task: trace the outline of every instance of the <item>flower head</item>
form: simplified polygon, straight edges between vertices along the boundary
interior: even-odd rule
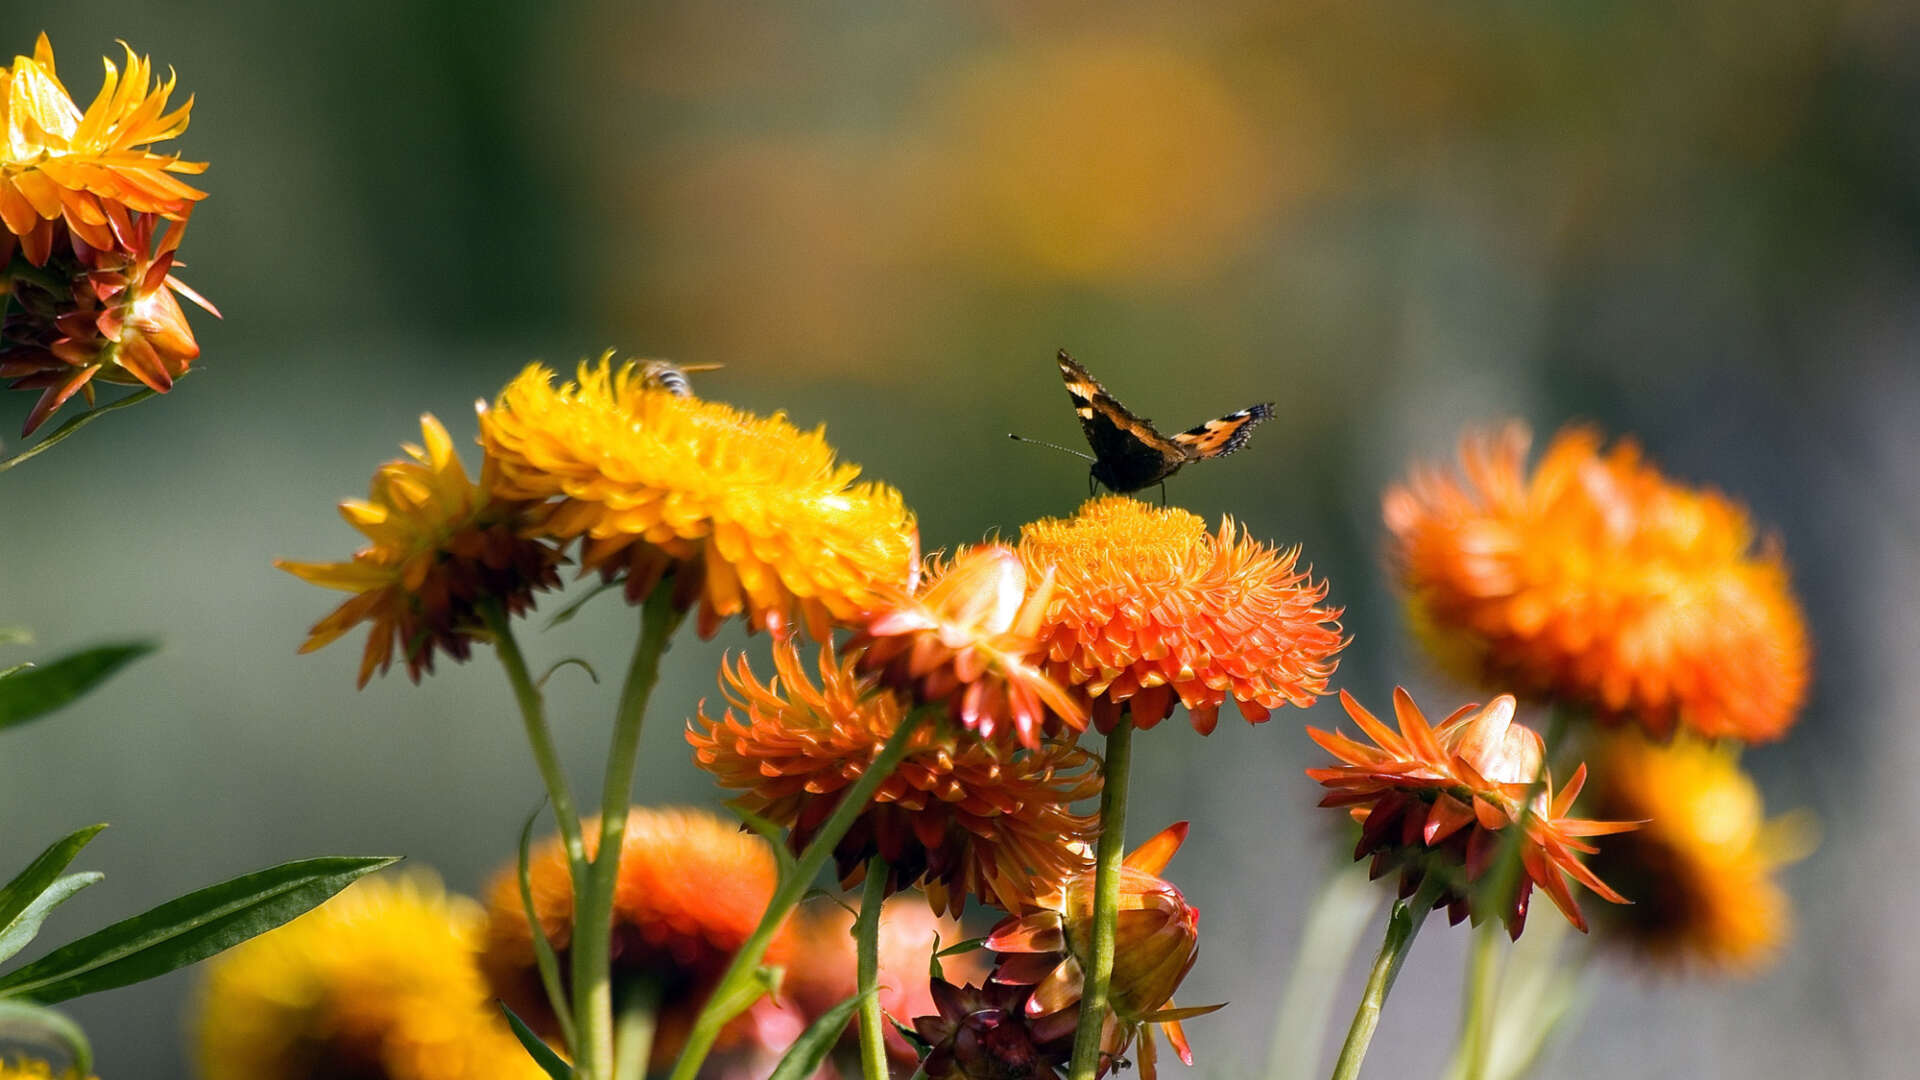
[[[33,265],[45,265],[57,221],[94,250],[141,246],[125,242],[128,214],[154,214],[183,222],[203,193],[172,175],[200,173],[206,166],[152,151],[152,144],[178,137],[188,125],[192,99],[171,113],[166,110],[175,80],[155,83],[150,61],[127,48],[124,74],[109,60],[103,60],[105,78],[98,94],[83,113],[58,79],[50,44],[44,32],[37,40],[33,57],[16,56],[11,68],[0,68],[0,220],[10,234],[21,238],[23,249]]]
[[[71,1068],[56,1072],[50,1064],[42,1060],[21,1057],[8,1061],[0,1061],[0,1080],[82,1080],[81,1075],[78,1071]],[[98,1080],[98,1077],[90,1077],[85,1080]]]
[[[1524,469],[1529,433],[1515,423],[1496,434],[1470,434],[1461,447],[1462,479],[1425,467],[1385,497],[1385,518],[1393,537],[1393,559],[1415,617],[1437,649],[1489,683],[1585,704],[1605,719],[1634,721],[1658,739],[1681,727],[1712,738],[1772,739],[1790,727],[1806,694],[1810,666],[1808,634],[1777,544],[1755,549],[1754,530],[1744,509],[1717,493],[1682,487],[1659,474],[1628,441],[1602,453],[1602,440],[1594,431],[1572,427],[1558,435],[1530,476]]]
[[[171,273],[184,225],[174,224],[156,241],[157,215],[135,213],[128,222],[116,210],[121,245],[97,249],[75,234],[60,234],[43,273],[17,278],[13,290],[13,304],[0,331],[0,378],[12,378],[11,389],[41,389],[41,398],[27,416],[22,435],[29,435],[78,392],[92,404],[96,381],[143,385],[159,393],[167,392],[199,354],[199,347],[175,294],[183,296],[218,317],[218,311]]]
[[[506,615],[531,609],[534,591],[558,586],[559,553],[548,544],[521,536],[523,507],[488,496],[486,483],[473,484],[456,454],[446,429],[430,414],[422,416],[423,445],[402,444],[408,459],[389,462],[375,472],[367,501],[343,501],[341,515],[370,541],[346,563],[304,563],[278,559],[274,565],[316,585],[355,594],[313,627],[301,653],[326,646],[364,620],[372,623],[357,681],[363,687],[375,671],[387,671],[397,643],[414,681],[431,668],[435,648],[463,661],[470,655],[472,639],[482,632],[482,605],[497,604]]]
[[[209,1080],[298,1080],[320,1076],[368,1077],[377,1080],[531,1080],[544,1075],[520,1047],[490,999],[477,964],[484,915],[472,901],[446,894],[432,877],[393,875],[364,879],[314,911],[281,928],[247,942],[210,961],[200,999],[197,1024],[201,1076]]]
[[[755,929],[776,889],[778,870],[773,851],[765,841],[708,812],[693,809],[633,807],[629,812],[614,897],[611,969],[615,980],[645,979],[662,994],[653,1059],[658,1065],[672,1061],[705,999],[737,951]],[[489,918],[482,966],[495,993],[539,1031],[556,1027],[538,972],[532,937],[514,866],[497,873],[487,892]],[[572,881],[565,846],[554,836],[530,852],[528,868],[534,912],[564,967],[574,935]],[[723,1032],[720,1048],[736,1047],[751,1038],[755,1017],[740,1017]],[[786,964],[791,936],[783,930],[768,948],[767,964]],[[588,855],[596,854],[600,830],[597,818],[582,823]]]
[[[1266,721],[1270,710],[1287,704],[1305,707],[1324,691],[1343,641],[1336,620],[1341,610],[1323,606],[1327,588],[1296,569],[1298,550],[1277,551],[1255,541],[1224,519],[1217,534],[1209,534],[1202,519],[1179,509],[1154,508],[1131,498],[1112,496],[1089,501],[1072,519],[1046,519],[1023,527],[1019,552],[1032,572],[1054,571],[1057,588],[1040,629],[1047,673],[1088,701],[1096,724],[1106,732],[1124,706],[1140,728],[1150,728],[1169,715],[1176,702],[1186,705],[1196,731],[1212,732],[1221,705],[1230,697],[1250,723]]]
[[[1634,906],[1611,910],[1602,927],[1601,940],[1624,944],[1656,964],[1673,967],[1695,966],[1732,973],[1751,972],[1771,961],[1791,933],[1791,901],[1775,879],[1776,868],[1804,853],[1810,842],[1811,826],[1798,814],[1764,821],[1760,794],[1752,779],[1739,768],[1733,749],[1682,737],[1665,746],[1652,745],[1635,733],[1621,733],[1606,740],[1597,756],[1600,770],[1588,798],[1599,813],[1646,820],[1641,829],[1610,844],[1593,859],[1593,866],[1635,897]]]
[[[1056,1080],[1071,1056],[1076,1016],[1069,1011],[1034,1017],[1027,1011],[1032,988],[991,982],[961,987],[940,978],[930,984],[930,998],[937,1012],[913,1018],[914,1031],[931,1046],[924,1063],[927,1080]]]
[[[1100,792],[1098,760],[1077,747],[1048,741],[1035,750],[1001,748],[940,724],[924,724],[910,736],[907,752],[834,851],[843,885],[858,882],[874,853],[888,859],[891,889],[920,884],[935,909],[959,914],[969,893],[1011,910],[1086,863],[1082,843],[1093,835],[1093,821],[1069,807]],[[723,672],[729,700],[744,715],[698,716],[687,733],[697,761],[723,786],[744,792],[740,802],[749,810],[789,829],[789,844],[801,850],[897,729],[904,715],[903,702],[823,647],[816,686],[791,641],[774,647],[775,681],[761,683],[743,658]]]
[[[851,646],[862,672],[880,672],[883,683],[909,694],[916,703],[946,702],[950,719],[990,740],[1005,729],[1027,749],[1037,749],[1042,735],[1082,729],[1087,721],[1083,707],[1029,660],[1038,647],[1039,626],[1053,592],[1051,574],[1044,574],[1030,593],[1025,565],[1011,548],[996,544],[961,551],[947,566],[934,569],[917,593],[876,617]]]
[[[1159,1024],[1185,1065],[1192,1066],[1192,1053],[1179,1020],[1219,1008],[1176,1009],[1171,997],[1197,960],[1197,910],[1187,903],[1180,890],[1159,875],[1184,841],[1188,825],[1183,821],[1159,833],[1126,857],[1122,866],[1115,929],[1115,950],[1101,1050],[1107,1070],[1139,1036],[1139,1066],[1148,1080],[1156,1074],[1156,1050],[1148,1024]],[[1024,1009],[1029,1020],[1064,1016],[1070,1031],[1082,993],[1084,973],[1092,962],[1095,874],[1091,868],[1066,880],[1026,914],[1011,916],[994,929],[984,944],[998,956],[993,983],[1034,987]]]
[[[1444,875],[1445,886],[1434,906],[1447,905],[1454,924],[1471,914],[1476,926],[1486,915],[1471,888],[1495,868],[1504,842],[1514,844],[1524,871],[1512,896],[1499,898],[1499,915],[1515,939],[1523,930],[1532,887],[1542,888],[1574,926],[1584,932],[1588,926],[1564,878],[1568,875],[1610,903],[1628,903],[1577,858],[1596,850],[1581,838],[1631,831],[1635,823],[1578,819],[1567,816],[1587,777],[1584,763],[1556,797],[1546,768],[1544,742],[1530,729],[1513,721],[1517,702],[1505,694],[1484,707],[1464,706],[1438,725],[1431,725],[1403,688],[1395,688],[1396,733],[1343,691],[1341,704],[1372,744],[1309,727],[1309,736],[1344,764],[1307,770],[1307,775],[1332,790],[1319,805],[1346,808],[1363,827],[1354,858],[1374,857],[1374,877],[1398,867],[1403,895],[1411,895],[1428,874]]]
[[[625,576],[629,599],[640,599],[672,570],[678,597],[688,606],[699,599],[701,633],[711,635],[723,619],[745,613],[751,627],[782,630],[797,619],[822,639],[834,622],[855,623],[892,589],[910,588],[917,566],[917,529],[898,492],[885,485],[855,482],[859,468],[837,462],[821,431],[801,432],[780,415],[760,417],[649,382],[644,368],[628,363],[615,368],[608,353],[598,365],[581,364],[575,381],[556,388],[546,367],[532,364],[481,415],[482,442],[499,465],[491,490],[512,500],[551,500],[540,529],[557,540],[584,537],[582,567]]]

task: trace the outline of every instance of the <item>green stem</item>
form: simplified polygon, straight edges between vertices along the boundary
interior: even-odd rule
[[[1500,919],[1489,918],[1473,931],[1467,978],[1467,1008],[1462,1021],[1460,1054],[1464,1080],[1484,1080],[1487,1074],[1491,1041],[1492,1009],[1499,981]]]
[[[92,408],[85,412],[71,417],[32,446],[11,456],[0,459],[0,472],[6,471],[50,449],[85,426],[114,411],[137,404],[156,395],[156,391],[147,387],[143,387],[110,403]]]
[[[659,986],[650,979],[632,979],[621,987],[616,1020],[616,1053],[613,1076],[615,1080],[644,1080],[647,1073],[656,1026],[657,1012],[661,996]]]
[[[1380,894],[1369,878],[1366,863],[1348,863],[1329,872],[1297,938],[1299,952],[1274,1021],[1267,1080],[1309,1080],[1318,1073],[1324,1045],[1324,1034],[1333,1009],[1333,1000],[1325,988],[1338,983],[1378,905]]]
[[[1130,714],[1123,713],[1106,739],[1101,811],[1101,831],[1097,851],[1090,967],[1085,974],[1069,1076],[1071,1080],[1093,1080],[1098,1069],[1102,1031],[1108,1010],[1109,987],[1114,963],[1117,912],[1124,844],[1133,727]]]
[[[722,1027],[753,1004],[766,991],[756,978],[759,962],[787,915],[806,893],[842,838],[866,808],[873,794],[907,752],[912,737],[929,713],[918,709],[906,716],[858,779],[845,792],[836,807],[781,882],[753,934],[737,952],[691,1027],[687,1044],[672,1073],[671,1080],[695,1080]]]
[[[883,856],[875,855],[868,862],[861,904],[856,924],[857,970],[857,988],[862,997],[859,1008],[860,1051],[865,1080],[889,1080],[883,1016],[878,993],[878,956],[879,930],[890,866]]]
[[[614,1076],[613,994],[610,969],[611,917],[646,706],[658,679],[660,660],[684,613],[673,608],[671,582],[656,586],[642,608],[641,629],[618,704],[603,784],[599,837],[593,859],[583,868],[576,867],[574,937],[570,950],[575,1021],[581,1037],[576,1059],[580,1077],[601,1080]]]
[[[1445,886],[1441,874],[1428,872],[1412,899],[1394,902],[1382,946],[1370,973],[1367,984],[1332,1074],[1333,1080],[1355,1080],[1379,1022],[1384,1003],[1420,928]]]

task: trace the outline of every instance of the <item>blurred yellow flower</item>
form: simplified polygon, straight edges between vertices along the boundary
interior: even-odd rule
[[[535,1080],[545,1075],[520,1046],[490,998],[478,965],[485,916],[475,902],[445,893],[433,877],[417,874],[368,878],[286,926],[249,941],[208,962],[196,1023],[202,1080],[310,1080],[315,1077],[353,1077],[371,1080]]]
[[[470,655],[472,639],[482,630],[481,604],[496,603],[509,615],[530,609],[534,591],[558,586],[559,552],[545,542],[521,536],[523,507],[488,496],[485,481],[475,485],[462,466],[444,426],[429,414],[421,416],[423,445],[402,444],[408,459],[386,463],[375,472],[367,500],[342,502],[341,515],[371,542],[345,563],[308,563],[277,559],[274,565],[311,583],[356,594],[313,627],[301,653],[324,647],[364,620],[372,623],[359,673],[359,685],[390,666],[397,643],[414,681],[431,668],[436,648],[462,661]]]
[[[80,1075],[77,1071],[70,1069],[55,1072],[49,1063],[37,1059],[20,1058],[9,1061],[0,1061],[0,1080],[80,1080]],[[98,1080],[98,1077],[90,1077],[86,1080]]]
[[[765,418],[647,384],[640,368],[630,362],[615,368],[609,352],[597,365],[581,363],[576,380],[555,388],[549,369],[531,364],[481,416],[481,439],[498,470],[490,484],[496,496],[517,500],[551,500],[540,528],[558,540],[583,537],[582,567],[600,569],[610,578],[625,572],[628,598],[639,600],[671,571],[677,598],[686,608],[699,601],[701,634],[711,635],[723,619],[745,613],[750,627],[782,631],[798,619],[823,640],[834,623],[855,623],[890,591],[910,588],[917,572],[917,529],[898,492],[882,483],[854,483],[860,469],[837,461],[821,430],[801,432],[779,414]]]

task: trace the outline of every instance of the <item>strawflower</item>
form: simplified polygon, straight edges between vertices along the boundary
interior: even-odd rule
[[[878,854],[889,862],[889,890],[920,885],[934,909],[959,914],[969,894],[1012,910],[1086,864],[1078,842],[1090,838],[1093,822],[1070,807],[1100,792],[1098,758],[1074,746],[1046,741],[1036,750],[998,748],[949,725],[922,723],[908,736],[906,756],[878,787],[871,802],[833,850],[843,886],[861,881],[868,859]],[[742,715],[698,716],[687,732],[697,760],[722,786],[742,792],[740,803],[749,811],[789,829],[789,844],[800,852],[902,723],[907,705],[823,646],[817,683],[810,677],[793,641],[774,648],[775,680],[764,683],[755,678],[744,656],[722,673],[728,700]]]
[[[51,1064],[42,1060],[22,1057],[7,1061],[0,1061],[0,1080],[82,1080],[81,1073],[70,1068],[56,1072]],[[98,1080],[98,1077],[89,1077],[85,1080]]]
[[[1473,888],[1498,864],[1503,842],[1515,844],[1523,872],[1511,896],[1495,898],[1499,916],[1515,939],[1523,931],[1532,888],[1542,888],[1573,926],[1585,932],[1588,926],[1564,877],[1569,876],[1612,904],[1629,902],[1578,859],[1596,850],[1582,838],[1629,831],[1635,823],[1571,818],[1567,815],[1587,776],[1584,763],[1557,796],[1545,768],[1545,747],[1538,734],[1514,721],[1516,700],[1503,694],[1484,707],[1464,706],[1438,725],[1431,725],[1403,688],[1395,688],[1394,707],[1399,731],[1390,728],[1342,690],[1341,704],[1371,743],[1308,727],[1308,735],[1343,764],[1305,771],[1330,790],[1319,805],[1346,808],[1362,827],[1354,858],[1373,856],[1374,877],[1399,869],[1401,896],[1412,896],[1430,877],[1438,887],[1433,907],[1447,906],[1453,924],[1470,915],[1477,926],[1488,914]]]
[[[540,529],[555,540],[583,539],[582,568],[599,570],[610,579],[625,574],[627,596],[637,602],[670,572],[679,606],[699,605],[699,632],[710,637],[724,619],[744,613],[751,628],[783,630],[797,621],[823,640],[835,623],[855,624],[890,591],[910,588],[917,568],[917,530],[897,491],[879,483],[855,483],[859,468],[837,462],[821,430],[801,432],[779,414],[765,418],[676,391],[631,362],[615,367],[609,353],[597,364],[581,364],[575,380],[556,388],[551,371],[536,363],[512,382],[480,417],[483,445],[500,466],[490,488],[503,499],[548,501]]]
[[[1042,619],[1053,593],[1051,573],[1043,574],[1030,593],[1026,568],[1017,554],[1005,545],[994,544],[960,551],[947,565],[934,567],[914,596],[904,597],[875,618],[850,646],[860,671],[881,673],[883,683],[906,693],[916,704],[945,703],[949,719],[989,740],[1004,732],[1029,749],[1038,749],[1041,737],[1084,729],[1087,717],[1081,705],[1032,662]]]
[[[1327,588],[1296,568],[1298,550],[1275,550],[1248,537],[1228,519],[1211,535],[1202,519],[1179,509],[1156,508],[1122,495],[1089,500],[1073,518],[1041,520],[1023,527],[1019,551],[1032,573],[1054,572],[1056,589],[1040,628],[1045,670],[1087,704],[1099,730],[1109,731],[1124,708],[1139,728],[1151,728],[1184,703],[1197,732],[1212,732],[1222,704],[1231,698],[1249,722],[1264,722],[1274,707],[1309,705],[1326,690],[1342,641],[1336,608],[1323,607]]]
[[[372,623],[358,676],[360,686],[392,664],[396,644],[414,681],[432,668],[435,649],[463,661],[470,655],[472,641],[484,632],[483,605],[496,605],[508,615],[531,609],[534,591],[557,587],[560,553],[548,543],[522,536],[525,507],[487,495],[491,461],[478,485],[469,478],[444,427],[431,414],[422,416],[423,445],[402,444],[408,459],[386,463],[375,472],[367,501],[343,501],[341,515],[370,541],[345,563],[307,563],[276,559],[275,566],[314,584],[355,594],[313,627],[301,653],[324,647],[363,621]]]
[[[959,986],[938,978],[931,983],[930,995],[937,1012],[913,1018],[914,1031],[931,1046],[923,1064],[927,1080],[1056,1080],[1067,1063],[1073,1040],[1074,1017],[1066,1011],[1036,1018],[1028,1013],[1031,987],[993,983]]]
[[[545,1075],[518,1044],[489,995],[477,965],[484,915],[473,901],[446,894],[431,877],[397,875],[361,881],[320,908],[209,961],[196,1022],[202,1080],[304,1080],[320,1076],[397,1080],[532,1080]]]
[[[1634,906],[1610,910],[1600,929],[1600,941],[1623,945],[1658,967],[1741,974],[1755,972],[1775,958],[1791,933],[1791,900],[1775,879],[1778,867],[1806,853],[1813,829],[1804,816],[1792,814],[1766,821],[1758,786],[1739,766],[1733,749],[1681,737],[1666,746],[1652,745],[1633,732],[1608,737],[1596,754],[1598,777],[1587,798],[1597,813],[1646,820],[1641,829],[1610,844],[1593,859],[1593,867],[1635,897]]]
[[[1778,738],[1792,724],[1806,695],[1810,668],[1808,633],[1777,542],[1758,545],[1746,511],[1720,494],[1675,484],[1646,462],[1635,444],[1623,441],[1604,451],[1599,434],[1578,426],[1561,431],[1530,475],[1526,469],[1528,430],[1512,423],[1496,433],[1472,433],[1462,442],[1460,478],[1425,465],[1384,497],[1384,517],[1393,537],[1392,557],[1417,626],[1442,659],[1489,684],[1586,705],[1605,720],[1633,722],[1658,739],[1681,727],[1704,736],[1754,741]]]
[[[629,812],[614,895],[611,970],[616,985],[644,981],[659,998],[652,1062],[658,1068],[670,1063],[684,1041],[688,1027],[730,959],[755,928],[778,882],[774,851],[763,840],[708,812],[693,809],[632,807]],[[488,921],[482,966],[495,993],[538,1031],[552,1035],[559,1028],[539,976],[531,932],[514,866],[500,870],[487,891]],[[561,839],[555,836],[529,852],[529,879],[536,918],[565,968],[574,935],[574,897],[568,857]],[[759,1016],[750,1015],[726,1029],[722,1050],[751,1044]],[[791,938],[782,932],[769,949],[767,963],[785,965]],[[599,821],[583,822],[583,839],[589,856],[598,851]]]
[[[1197,910],[1187,903],[1179,889],[1159,876],[1186,837],[1187,825],[1183,821],[1159,833],[1127,856],[1121,867],[1113,967],[1100,1046],[1103,1073],[1115,1067],[1137,1037],[1140,1074],[1149,1080],[1156,1076],[1157,1049],[1149,1025],[1159,1025],[1183,1063],[1191,1067],[1194,1058],[1180,1020],[1219,1008],[1178,1009],[1171,998],[1198,958]],[[993,929],[984,946],[996,955],[993,984],[1033,987],[1024,1007],[1027,1020],[1038,1023],[1048,1018],[1072,1031],[1092,953],[1095,873],[1088,871],[1068,879],[1025,914],[1011,916]]]

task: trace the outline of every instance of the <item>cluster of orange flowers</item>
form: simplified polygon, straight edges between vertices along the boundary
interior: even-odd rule
[[[182,296],[213,313],[213,307],[171,274],[193,205],[206,194],[177,178],[206,168],[151,147],[180,135],[187,128],[192,100],[168,112],[174,81],[156,82],[150,61],[127,49],[124,72],[107,59],[101,90],[83,111],[57,77],[51,46],[43,33],[32,57],[16,56],[10,67],[0,67],[0,329],[0,374],[16,389],[40,390],[41,396],[26,418],[24,434],[30,434],[77,393],[93,401],[95,379],[168,391],[200,351],[176,297]]]

